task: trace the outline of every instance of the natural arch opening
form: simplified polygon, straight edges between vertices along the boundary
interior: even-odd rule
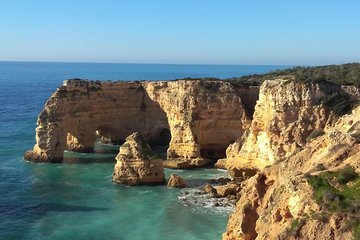
[[[167,128],[162,128],[164,129],[159,129],[159,132],[149,140],[149,145],[152,146],[168,146],[171,140],[171,133],[169,129]]]
[[[99,152],[99,144],[100,142],[97,137],[96,133],[90,133],[86,135],[81,135],[78,138],[68,131],[66,139],[66,148],[63,154],[63,162],[68,163],[83,163],[106,162],[114,162],[114,158],[117,152],[119,147],[114,146],[111,150],[112,144],[105,144],[108,148],[101,146],[100,148],[101,150]]]
[[[102,104],[98,104],[89,107],[91,114],[80,119],[72,119],[63,126],[67,127],[66,147],[64,150],[76,152],[95,152],[94,157],[98,154],[113,154],[113,161],[121,146],[125,141],[126,137],[135,132],[142,134],[151,147],[165,160],[167,151],[171,138],[171,134],[167,114],[161,107],[159,103],[152,100],[142,86],[134,87],[132,83],[128,89],[124,90],[123,94],[116,92],[107,95]],[[110,96],[118,101],[107,101]],[[86,144],[82,146],[82,140],[86,140]],[[126,101],[122,99],[117,99],[121,97],[126,97]],[[67,154],[64,153],[64,159]]]
[[[164,161],[167,157],[167,150],[169,147],[169,146],[171,139],[171,133],[169,128],[162,128],[161,130],[160,128],[158,134],[156,134],[149,140],[149,144],[153,151],[156,152]]]
[[[95,136],[91,135],[81,136],[77,136],[72,133],[68,132],[66,136],[66,150],[71,151],[83,153],[89,153],[94,151],[94,144]]]

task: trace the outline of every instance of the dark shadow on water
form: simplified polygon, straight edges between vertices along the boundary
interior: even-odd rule
[[[100,163],[113,163],[115,164],[116,162],[115,157],[117,156],[112,156],[114,157],[110,157],[100,158],[102,157],[96,158],[90,158],[72,157],[64,157],[62,163],[73,164],[83,164]]]
[[[116,158],[117,153],[83,153],[71,151],[64,151],[63,160],[62,158],[62,163],[78,164],[101,163],[114,163],[116,162],[115,158]]]
[[[41,203],[34,205],[27,206],[20,204],[8,204],[0,205],[0,213],[1,217],[7,219],[10,223],[12,218],[16,223],[16,219],[20,219],[31,218],[37,215],[39,216],[44,215],[49,212],[81,212],[104,211],[108,211],[112,209],[107,208],[86,206],[74,205],[59,203],[48,203]]]
[[[219,185],[218,184],[215,179],[185,179],[186,182],[188,187],[201,187],[207,184],[215,185]]]
[[[107,211],[111,210],[109,208],[97,207],[83,206],[77,205],[73,205],[61,203],[41,203],[31,207],[32,210],[40,214],[50,212],[82,212],[101,211]]]

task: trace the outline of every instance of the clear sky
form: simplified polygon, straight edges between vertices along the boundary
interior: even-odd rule
[[[193,63],[216,64],[295,64],[308,65],[353,62],[360,62],[360,0],[194,0],[0,0],[0,60],[106,62],[145,63]]]

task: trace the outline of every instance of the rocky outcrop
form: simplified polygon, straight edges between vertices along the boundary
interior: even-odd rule
[[[245,130],[250,124],[249,118],[242,102],[241,94],[237,88],[229,83],[217,81],[169,81],[156,84],[149,82],[144,82],[143,84],[151,99],[158,103],[167,114],[171,135],[172,136],[168,150],[168,156],[169,162],[164,164],[168,167],[177,168],[188,168],[192,166],[204,166],[208,164],[211,159],[215,160],[225,156],[225,151],[231,140],[235,140],[238,136],[243,134]]]
[[[323,104],[324,99],[337,93],[341,90],[341,86],[326,82],[311,82],[305,83],[283,78],[264,82],[260,89],[259,99],[257,102],[250,130],[247,134],[240,135],[236,142],[229,146],[226,153],[227,157],[227,168],[233,172],[237,169],[247,168],[252,169],[263,169],[264,167],[272,165],[290,156],[300,149],[305,146],[307,137],[315,130],[324,128],[332,122],[335,118],[330,107]]]
[[[203,191],[209,195],[211,197],[218,198],[222,198],[226,197],[231,199],[235,199],[237,198],[237,194],[240,190],[240,184],[237,182],[231,181],[227,181],[227,180],[223,182],[221,181],[215,181],[216,185],[213,185],[207,184],[203,187]]]
[[[168,166],[189,168],[197,166],[204,166],[217,159],[225,157],[225,150],[230,143],[235,141],[249,127],[250,121],[249,114],[242,102],[242,96],[246,96],[246,87],[237,87],[229,83],[220,81],[181,80],[177,81],[138,82],[109,82],[74,80],[66,80],[48,100],[38,118],[36,132],[36,144],[33,149],[25,154],[25,158],[32,161],[49,162],[62,161],[64,149],[83,152],[91,152],[94,147],[94,142],[98,138],[114,143],[122,143],[128,135],[134,132],[140,132],[150,145],[169,145],[167,152],[167,159],[171,161]],[[245,100],[249,105],[254,104],[257,95]],[[253,93],[257,93],[256,88]]]
[[[237,194],[239,191],[240,187],[238,183],[234,182],[230,182],[224,185],[214,186],[214,188],[216,191],[216,197],[220,198],[225,197],[232,197],[235,199]]]
[[[144,185],[163,184],[165,180],[164,176],[164,172],[162,160],[158,158],[156,154],[152,151],[150,147],[139,133],[134,133],[126,138],[126,142],[120,147],[120,151],[116,158],[117,162],[115,165],[112,179],[114,182],[126,185]]]
[[[359,175],[360,171],[360,142],[357,134],[360,124],[360,106],[349,115],[346,115],[339,119],[334,126],[327,126],[323,135],[316,136],[310,140],[297,152],[280,162],[275,161],[274,165],[264,169],[253,177],[243,182],[239,200],[235,211],[231,216],[223,239],[315,239],[357,239],[356,231],[357,225],[356,217],[359,213],[360,200],[357,196],[356,187],[360,178],[354,173],[344,171],[344,169],[354,169]],[[341,188],[337,187],[341,184],[333,182],[342,182]],[[346,188],[345,193],[340,192]]]
[[[167,187],[181,188],[185,188],[187,185],[184,179],[183,179],[177,175],[173,173],[172,173],[167,183]]]
[[[214,165],[215,168],[224,169],[226,169],[227,159],[225,158],[221,159],[218,159],[218,160]]]

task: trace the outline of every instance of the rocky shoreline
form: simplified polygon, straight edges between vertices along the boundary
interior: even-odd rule
[[[324,236],[328,239],[355,239],[360,223],[351,219],[360,213],[360,197],[355,191],[360,185],[360,103],[359,88],[339,85],[324,81],[297,81],[291,76],[283,76],[262,82],[260,88],[251,88],[222,81],[182,80],[177,81],[141,82],[97,82],[78,80],[65,81],[50,98],[39,116],[36,134],[36,146],[24,155],[26,159],[38,162],[55,162],[62,161],[64,149],[82,152],[92,152],[96,138],[112,143],[122,143],[114,170],[113,181],[127,185],[140,185],[167,184],[169,188],[182,188],[179,199],[184,205],[214,207],[231,212],[236,205],[222,239],[316,239]],[[181,174],[172,176],[165,182],[163,168],[187,169],[211,166],[227,169],[232,179],[216,179],[197,186],[181,178]],[[153,152],[152,146],[168,146],[165,158]]]

